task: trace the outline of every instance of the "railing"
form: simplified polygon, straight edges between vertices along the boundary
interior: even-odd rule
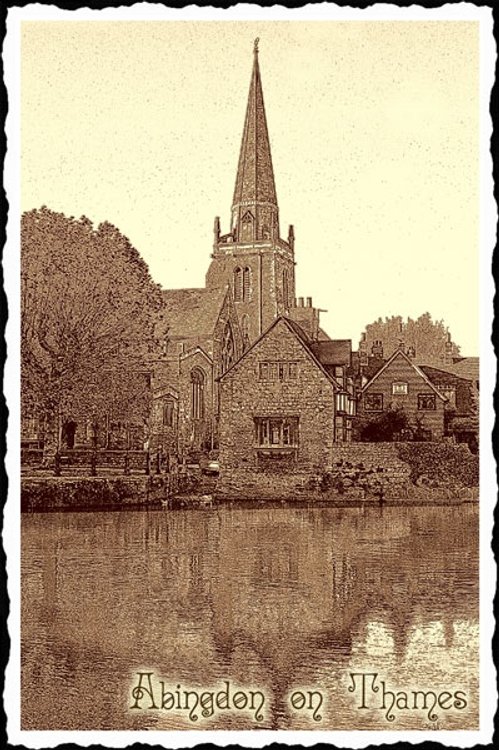
[[[48,471],[56,476],[75,474],[93,476],[115,474],[129,475],[134,474],[162,474],[169,471],[163,453],[150,451],[136,450],[84,449],[79,448],[65,451],[57,451],[48,463],[43,462],[43,451],[36,451],[36,457],[31,449],[28,454],[21,452],[21,465],[23,470],[31,471],[35,470]]]

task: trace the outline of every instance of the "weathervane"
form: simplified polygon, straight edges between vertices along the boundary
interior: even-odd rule
[[[254,41],[254,54],[258,54],[258,50],[259,38],[257,37]]]

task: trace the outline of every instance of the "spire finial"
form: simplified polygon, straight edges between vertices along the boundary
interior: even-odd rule
[[[258,49],[259,41],[260,41],[258,37],[254,39],[254,50],[253,50],[255,55],[257,55],[259,50]]]

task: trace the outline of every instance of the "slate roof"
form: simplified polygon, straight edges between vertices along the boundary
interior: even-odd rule
[[[319,341],[311,343],[311,348],[321,363],[326,366],[333,365],[349,367],[351,365],[352,345],[351,339],[339,340]]]
[[[182,338],[212,336],[227,290],[221,287],[213,289],[198,288],[163,290],[162,294],[163,300],[163,322],[170,338],[178,337]]]
[[[449,374],[462,379],[469,380],[479,380],[479,357],[465,357],[451,364],[441,364],[435,365],[427,364],[422,362],[419,366],[422,368],[432,368]]]

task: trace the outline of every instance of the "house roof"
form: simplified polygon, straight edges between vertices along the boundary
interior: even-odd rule
[[[361,389],[361,393],[364,393],[372,384],[391,364],[397,357],[403,357],[406,361],[434,392],[442,401],[446,402],[447,400],[438,390],[424,372],[400,349],[397,349],[385,363],[371,378]]]
[[[162,290],[164,323],[169,337],[179,337],[186,338],[212,335],[217,320],[227,292],[226,288],[221,287],[212,289],[199,288]]]
[[[319,360],[312,349],[310,339],[302,328],[294,321],[284,316],[278,316],[271,324],[252,344],[242,355],[236,362],[234,362],[228,370],[216,379],[221,380],[239,364],[277,325],[280,322],[284,323],[288,329],[302,345],[308,355],[325,376],[335,389],[341,391],[343,390],[339,384],[335,379],[325,368]]]
[[[318,341],[311,344],[312,349],[321,363],[326,366],[329,365],[337,365],[350,366],[351,362],[352,346],[351,340],[338,340]]]
[[[459,377],[471,380],[479,380],[479,357],[466,357],[457,361],[451,366],[455,374]]]
[[[457,375],[454,373],[440,366],[421,364],[418,366],[428,377],[435,385],[450,384],[456,384],[456,381],[461,381],[469,385],[468,379]]]
[[[437,370],[443,373],[446,373],[465,380],[479,380],[479,357],[466,357],[468,358],[463,358],[451,364],[434,364],[421,362],[419,366],[425,370],[430,369]]]

